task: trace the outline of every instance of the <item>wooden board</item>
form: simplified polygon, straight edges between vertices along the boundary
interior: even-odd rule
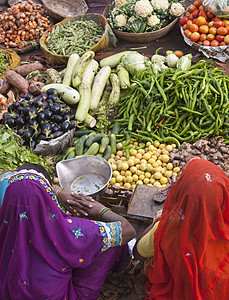
[[[149,218],[154,218],[155,213],[163,208],[163,204],[156,204],[153,199],[153,196],[154,192],[158,191],[160,189],[155,187],[146,185],[136,185],[136,187],[130,200],[128,205],[127,214],[131,215],[144,217]]]

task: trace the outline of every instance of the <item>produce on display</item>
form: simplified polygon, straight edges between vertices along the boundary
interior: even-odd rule
[[[34,98],[31,94],[25,94],[20,100],[15,102],[8,107],[8,112],[3,115],[4,122],[13,130],[22,137],[25,145],[34,148],[42,140],[50,140],[59,137],[69,130],[74,128],[75,126],[74,114],[71,108],[56,95],[56,90],[49,88],[46,93],[44,92]]]
[[[204,0],[203,3],[204,5],[209,11],[217,16],[225,17],[229,17],[229,1],[227,0]]]
[[[101,38],[104,32],[103,27],[99,25],[93,20],[87,20],[82,17],[81,20],[70,22],[56,26],[53,27],[51,31],[48,35],[46,39],[45,43],[49,51],[55,54],[63,55],[65,56],[69,56],[73,53],[82,54],[96,44]]]
[[[0,44],[7,48],[22,48],[32,43],[36,43],[39,38],[47,29],[50,25],[50,21],[43,8],[42,5],[33,2],[29,0],[17,3],[18,4],[13,5],[0,15]]]
[[[112,28],[120,31],[134,33],[153,32],[151,31],[157,30],[166,26],[177,17],[181,16],[184,12],[184,8],[183,4],[178,1],[174,1],[162,0],[164,1],[154,0],[150,1],[146,0],[130,0],[124,1],[116,0],[111,2],[109,9],[108,16],[108,21],[111,27]]]
[[[180,20],[179,22],[182,27],[185,36],[193,42],[195,42],[200,45],[213,47],[229,45],[229,19],[223,18],[218,17],[207,9],[200,0],[196,0],[191,6],[189,6],[188,10]]]
[[[36,163],[41,165],[45,167],[51,175],[53,172],[53,163],[51,159],[47,157],[37,156],[33,151],[26,148],[23,144],[22,140],[19,136],[9,129],[7,129],[3,126],[0,126],[0,173],[6,170],[14,170],[21,165],[28,162],[32,163]]]

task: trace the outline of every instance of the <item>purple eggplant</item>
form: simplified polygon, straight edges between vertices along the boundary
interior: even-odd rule
[[[30,100],[32,98],[32,94],[29,93],[25,95],[25,100]]]
[[[54,122],[60,124],[58,123],[62,123],[63,119],[63,117],[57,114],[53,116],[53,120]]]
[[[18,117],[15,121],[15,125],[19,127],[19,128],[24,126],[25,122],[23,118],[22,117]]]
[[[71,120],[70,123],[70,130],[76,127],[76,121],[75,120]]]
[[[56,95],[54,94],[51,95],[50,96],[49,94],[48,99],[50,99],[54,102],[58,99]]]
[[[55,138],[59,137],[63,135],[63,132],[61,131],[57,131],[53,133],[50,137],[51,138]]]
[[[49,95],[53,95],[57,94],[57,93],[56,89],[52,88],[49,89],[45,92]]]
[[[41,92],[40,96],[41,96],[43,101],[47,100],[48,96],[49,95],[45,92]]]
[[[11,117],[7,119],[7,122],[6,122],[9,127],[13,128],[15,125],[15,120]]]
[[[46,117],[44,113],[45,112],[39,112],[37,116],[37,120],[40,124],[45,121]]]
[[[29,142],[32,136],[32,132],[29,130],[25,130],[22,135],[22,138],[27,142]]]
[[[44,113],[46,117],[47,120],[50,120],[52,118],[53,114],[50,110],[49,111],[48,109],[44,111]]]
[[[50,109],[54,114],[56,114],[60,112],[60,106],[57,104],[55,104],[51,106]]]
[[[67,132],[70,128],[70,122],[68,121],[64,121],[61,125],[61,129],[63,132]]]

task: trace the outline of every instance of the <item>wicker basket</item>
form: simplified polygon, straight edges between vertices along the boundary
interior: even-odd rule
[[[53,27],[69,22],[73,22],[79,20],[83,17],[86,20],[93,20],[98,24],[102,26],[104,30],[104,32],[100,40],[92,47],[89,50],[96,52],[112,49],[115,45],[117,40],[110,27],[106,19],[103,15],[93,13],[91,14],[80,15],[73,17],[71,17],[64,19],[60,22],[54,25],[50,29],[51,31]],[[67,56],[55,54],[49,51],[47,47],[45,42],[48,36],[49,32],[48,30],[40,39],[40,44],[41,48],[44,53],[46,58],[50,63],[65,64],[67,63],[69,56]]]
[[[20,65],[20,60],[21,62],[19,55],[14,51],[10,49],[6,49],[0,48],[0,50],[4,52],[6,55],[6,57],[9,63],[9,65],[4,74],[0,75],[0,79],[1,79],[5,78],[5,73],[10,70],[15,68],[16,67]]]
[[[130,42],[135,42],[133,43],[140,42],[148,42],[159,39],[160,38],[166,35],[173,27],[177,22],[179,18],[175,18],[173,21],[161,29],[150,32],[140,33],[134,33],[124,32],[114,29],[112,29],[117,38],[123,40]],[[105,8],[103,14],[107,19],[109,13],[109,9],[113,1],[111,1]]]
[[[72,1],[66,0],[56,0],[52,1],[48,0],[41,0],[42,3],[48,14],[55,19],[60,20],[61,20],[68,17],[73,17],[77,15],[81,15],[86,13],[88,9],[88,7],[85,1],[83,0]]]

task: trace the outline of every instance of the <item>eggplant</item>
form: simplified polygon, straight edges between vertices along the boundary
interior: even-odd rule
[[[22,117],[18,117],[15,121],[15,126],[16,124],[19,128],[24,126],[25,122],[23,118]]]
[[[22,135],[24,132],[24,128],[21,128],[17,130],[17,134],[21,136],[22,136]]]
[[[71,116],[70,114],[64,114],[63,116],[63,120],[66,121],[66,120],[70,120]]]
[[[28,115],[26,116],[24,116],[24,120],[26,124],[29,122],[30,118],[30,116]]]
[[[60,112],[60,106],[57,104],[55,104],[51,106],[50,109],[54,114],[56,114]]]
[[[57,114],[53,116],[53,120],[54,122],[59,124],[60,123],[63,121],[63,117],[59,115],[58,116]]]
[[[37,141],[33,140],[32,141],[31,140],[29,144],[30,148],[34,149],[36,146],[36,142]]]
[[[70,130],[76,127],[76,121],[75,120],[71,120],[70,123]]]
[[[55,138],[59,137],[63,135],[63,132],[61,131],[57,131],[53,133],[50,137],[51,138]]]
[[[44,120],[45,122],[46,117],[44,113],[45,112],[39,112],[37,116],[37,121],[41,124]]]
[[[38,107],[42,106],[43,103],[41,98],[37,98],[33,101],[33,105],[36,107]]]
[[[46,92],[48,95],[53,95],[57,94],[57,90],[53,88],[48,89]]]
[[[52,106],[54,104],[52,100],[48,98],[46,101],[49,105],[50,106]]]
[[[52,130],[51,129],[51,124],[50,123],[47,123],[43,124],[42,128],[41,128],[43,133],[46,137],[46,138],[50,136],[48,135],[50,135]]]
[[[44,101],[41,106],[41,110],[42,109],[44,110],[48,108],[49,104],[48,105],[47,101]]]
[[[9,127],[12,128],[15,126],[15,120],[11,117],[7,119],[7,122],[6,122]]]
[[[33,128],[35,129],[36,128],[37,130],[38,125],[39,125],[37,121],[35,119],[31,119],[28,121],[28,125]]]
[[[25,108],[24,106],[23,113],[26,117],[27,116],[29,115],[30,106],[26,106]]]
[[[50,110],[49,111],[48,109],[44,111],[44,113],[46,117],[47,120],[50,120],[52,118],[53,114]]]
[[[21,104],[17,101],[16,101],[12,103],[12,106],[14,110],[17,110],[20,105]]]
[[[68,121],[64,121],[61,125],[61,129],[63,132],[67,132],[70,128],[70,122]]]
[[[54,126],[52,128],[52,133],[59,131],[60,131],[60,129],[55,123]]]
[[[43,140],[47,140],[46,136],[44,134],[40,134],[37,139],[37,141]]]
[[[25,130],[22,135],[22,138],[27,142],[29,142],[32,136],[32,132],[29,130]]]
[[[25,95],[25,100],[30,100],[32,98],[32,94],[28,93]]]
[[[6,111],[3,115],[3,119],[5,123],[9,117],[9,113],[7,112]]]
[[[46,92],[41,92],[40,96],[43,98],[41,99],[45,101],[46,99],[47,101],[48,95]]]
[[[23,112],[24,108],[23,106],[20,106],[17,108],[17,112],[20,114],[24,113]]]
[[[14,111],[15,111],[13,104],[12,104],[8,106],[8,112],[11,113]]]
[[[37,115],[37,109],[35,107],[31,107],[29,110],[28,114],[31,119],[34,119]]]
[[[58,99],[56,95],[54,94],[52,94],[48,96],[48,99],[52,100],[54,102]]]

